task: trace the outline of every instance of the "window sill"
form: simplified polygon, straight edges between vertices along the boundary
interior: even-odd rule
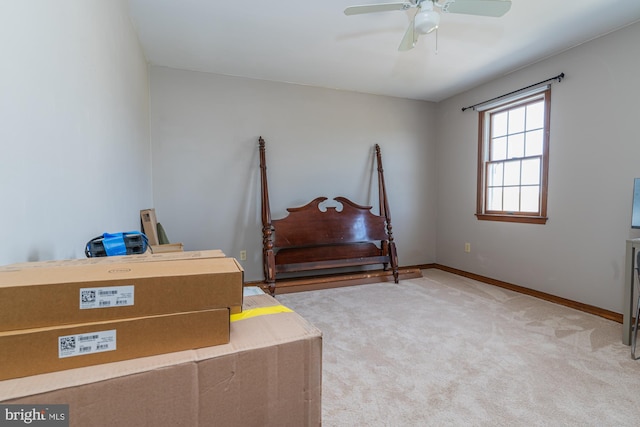
[[[494,221],[509,222],[526,223],[533,224],[546,224],[548,217],[530,216],[517,215],[501,214],[475,214],[478,220]]]

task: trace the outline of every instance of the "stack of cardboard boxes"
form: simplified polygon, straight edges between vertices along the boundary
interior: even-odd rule
[[[322,352],[322,332],[267,294],[243,296],[241,266],[217,250],[25,263],[0,268],[0,405],[20,405],[28,409],[38,405],[67,404],[69,427],[192,426],[321,426]]]
[[[15,378],[165,353],[229,343],[230,314],[242,311],[243,269],[233,258],[227,258],[219,251],[205,251],[195,255],[189,252],[128,257],[18,264],[0,269],[0,380]]]

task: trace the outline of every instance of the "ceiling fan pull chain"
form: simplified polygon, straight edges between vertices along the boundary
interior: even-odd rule
[[[435,51],[436,56],[438,53],[438,30],[436,27],[435,36],[435,40],[436,38],[435,42],[436,46]]]

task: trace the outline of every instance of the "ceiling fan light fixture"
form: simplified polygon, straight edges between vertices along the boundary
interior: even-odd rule
[[[428,11],[423,11],[416,14],[414,22],[414,28],[418,33],[423,34],[427,34],[433,31],[439,27],[440,17],[439,13],[432,10],[426,10]]]

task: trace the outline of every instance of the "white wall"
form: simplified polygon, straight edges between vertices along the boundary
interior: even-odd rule
[[[640,87],[637,75],[640,68],[640,22],[590,42],[438,104],[438,140],[437,149],[438,183],[437,262],[446,265],[618,312],[622,311],[624,273],[625,239],[640,237],[640,231],[630,229],[633,177],[640,177],[640,139],[638,128],[640,117]],[[461,112],[461,108],[511,91],[556,75],[566,73],[566,79],[552,86],[548,220],[547,225],[537,225],[478,221],[475,217],[477,161],[477,113],[471,111]],[[471,242],[472,253],[464,253],[464,242]]]
[[[429,103],[310,87],[245,79],[151,66],[151,128],[153,151],[153,183],[156,214],[172,242],[183,242],[187,250],[217,248],[238,259],[240,250],[246,249],[249,257],[243,263],[246,281],[262,280],[262,241],[260,207],[260,183],[257,139],[261,135],[265,138],[271,206],[274,219],[285,216],[287,207],[305,204],[318,196],[346,196],[357,203],[374,205],[377,213],[377,183],[373,163],[373,147],[377,142],[381,147],[394,234],[398,247],[400,265],[434,262],[435,256],[435,138],[434,105]]]
[[[188,250],[219,248],[235,258],[245,248],[250,256],[244,264],[247,280],[261,280],[261,243],[257,136],[266,137],[273,217],[284,216],[286,207],[302,204],[319,195],[348,197],[359,203],[377,203],[372,157],[373,144],[381,144],[396,240],[402,266],[435,262],[619,312],[623,304],[624,239],[640,237],[640,231],[629,229],[633,178],[640,177],[640,146],[636,127],[640,113],[640,89],[636,76],[640,64],[639,23],[437,104],[153,67],[149,83],[145,61],[130,23],[124,0],[0,1],[0,186],[3,202],[0,211],[0,264],[22,261],[82,257],[85,242],[101,232],[139,228],[138,210],[154,206],[172,241],[183,241]],[[476,192],[477,116],[473,111],[461,112],[460,108],[555,75],[565,71],[567,79],[553,86],[548,224],[534,225],[479,221],[474,217]],[[463,253],[464,242],[471,242],[471,254]],[[151,175],[151,148],[154,167]]]
[[[84,244],[93,237],[107,231],[116,232],[139,228],[139,210],[152,205],[148,113],[148,80],[146,63],[129,19],[125,1],[75,0],[3,0],[0,4],[0,190],[3,199],[0,214],[0,264],[24,261],[84,257]]]

